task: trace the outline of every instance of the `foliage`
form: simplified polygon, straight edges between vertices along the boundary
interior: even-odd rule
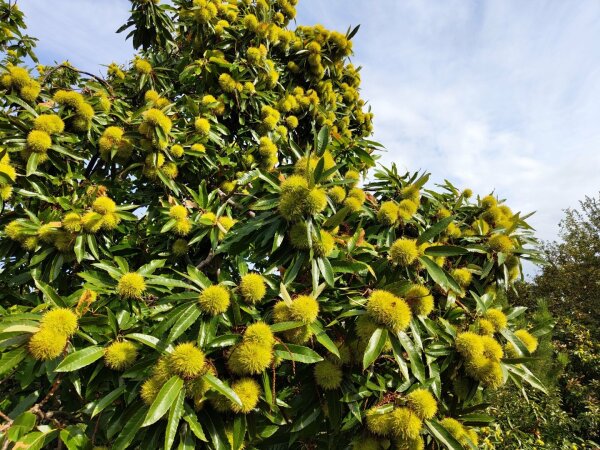
[[[522,328],[519,319],[525,308],[500,304],[495,297],[519,278],[521,259],[536,259],[535,240],[525,218],[491,195],[476,198],[448,183],[428,190],[426,174],[399,174],[395,166],[374,172],[371,182],[359,187],[361,176],[376,163],[378,143],[369,140],[372,118],[359,94],[360,72],[348,61],[357,27],[344,34],[318,27],[285,28],[295,13],[295,0],[259,1],[174,0],[172,7],[147,0],[134,0],[127,25],[135,46],[144,49],[126,68],[111,63],[106,80],[80,71],[68,64],[43,68],[39,78],[22,69],[21,54],[8,53],[3,64],[0,127],[2,201],[0,263],[1,438],[7,446],[52,447],[59,438],[67,448],[234,448],[390,448],[471,448],[478,443],[478,427],[490,423],[488,393],[509,381],[526,390],[545,388],[526,365],[547,327]]]
[[[586,197],[580,204],[580,210],[567,209],[560,225],[562,242],[548,242],[543,245],[543,251],[548,264],[534,281],[533,294],[548,299],[551,309],[558,313],[562,310],[571,312],[576,320],[589,328],[595,339],[599,339],[600,316],[597,312],[600,299],[600,198]]]
[[[540,438],[547,448],[597,448],[600,412],[600,345],[598,341],[598,319],[597,306],[600,292],[598,288],[600,217],[597,199],[588,197],[581,204],[581,211],[567,210],[565,219],[561,222],[561,242],[544,243],[543,248],[548,263],[531,283],[517,283],[518,301],[533,308],[541,297],[545,299],[538,311],[532,318],[535,322],[549,323],[557,321],[553,332],[542,339],[537,355],[540,359],[532,364],[532,370],[544,383],[549,391],[549,396],[528,395],[533,401],[525,403],[516,401],[521,394],[515,390],[505,390],[497,399],[500,403],[498,419],[503,430],[502,445],[507,448],[536,448],[535,439]],[[517,301],[517,297],[510,295],[511,301]],[[524,418],[514,422],[513,417]]]

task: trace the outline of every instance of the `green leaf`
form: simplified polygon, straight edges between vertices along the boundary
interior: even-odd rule
[[[329,127],[323,126],[319,131],[317,135],[316,142],[316,153],[318,157],[322,156],[327,148],[329,142],[330,132]]]
[[[208,288],[212,284],[209,278],[205,276],[202,272],[192,265],[187,265],[187,272],[191,281],[193,282],[203,289]]]
[[[127,338],[135,340],[154,349],[162,352],[166,351],[170,353],[173,349],[172,345],[166,343],[153,336],[148,335],[139,333],[132,333],[125,336]]]
[[[118,280],[121,278],[122,274],[122,270],[113,266],[112,263],[102,262],[98,262],[100,263],[93,263],[92,265],[107,272],[109,276],[113,278],[114,280]]]
[[[542,321],[534,326],[531,330],[529,330],[530,334],[537,338],[541,337],[551,332],[554,328],[556,324],[556,320],[551,318]]]
[[[68,426],[60,431],[60,438],[64,443],[68,450],[84,450],[88,446],[90,442],[88,438],[85,433],[85,427],[84,423],[79,425],[72,425]]]
[[[160,276],[156,276],[147,280],[147,285],[153,285],[161,287],[178,287],[186,289],[190,289],[190,285],[184,281]]]
[[[169,411],[169,413],[166,430],[165,431],[165,438],[164,449],[169,450],[172,446],[174,442],[181,417],[184,409],[183,406],[184,406],[185,390],[181,389],[176,399],[173,403]]]
[[[335,215],[332,216],[327,219],[322,226],[324,228],[330,229],[336,227],[342,223],[348,214],[349,210],[345,208],[341,208],[343,209],[338,210]]]
[[[52,281],[56,279],[61,272],[64,261],[64,257],[62,253],[57,253],[53,259],[50,268],[49,281]]]
[[[88,233],[87,237],[87,241],[88,247],[90,251],[96,260],[100,260],[99,253],[98,244],[96,239],[94,235]]]
[[[388,333],[387,329],[383,328],[377,328],[373,333],[370,338],[364,353],[363,358],[363,369],[367,369],[379,356],[388,339]]]
[[[320,181],[323,173],[324,165],[324,158],[320,158],[318,161],[316,166],[312,174],[312,176],[314,184],[318,184]]]
[[[16,417],[12,424],[7,431],[7,436],[9,440],[14,442],[18,440],[32,430],[36,424],[37,419],[37,415],[27,411]]]
[[[77,262],[81,262],[85,256],[84,236],[83,234],[79,234],[76,238],[74,248],[74,250],[76,257]]]
[[[197,419],[196,413],[186,404],[184,404],[185,415],[184,413],[183,418],[188,424],[190,429],[196,437],[200,440],[204,442],[209,442],[205,435],[204,431],[200,423]]]
[[[189,429],[182,428],[180,432],[180,437],[179,444],[176,450],[196,450],[196,443],[192,434],[191,430]]]
[[[177,376],[172,376],[161,388],[149,409],[141,426],[144,427],[154,424],[160,419],[161,419],[178,397],[183,389],[183,380]]]
[[[389,336],[392,346],[394,357],[405,380],[410,380],[410,375],[407,363],[406,362],[403,357],[403,351],[401,345],[396,337],[393,334]]]
[[[523,314],[528,308],[523,306],[519,306],[510,309],[506,316],[509,321]]]
[[[140,407],[134,410],[133,414],[125,424],[119,431],[119,435],[112,446],[112,450],[125,450],[133,440],[138,431],[141,427],[146,415],[147,408],[143,407]]]
[[[433,246],[429,247],[425,250],[425,254],[429,256],[437,257],[458,256],[468,254],[469,250],[463,247],[458,246],[446,245],[441,245],[439,246]]]
[[[521,354],[526,356],[530,354],[527,348],[523,342],[509,329],[505,328],[499,332],[514,346],[519,350]]]
[[[318,288],[320,276],[319,275],[320,273],[317,260],[313,259],[311,262],[312,285],[313,294]]]
[[[104,356],[104,347],[92,346],[74,352],[66,356],[54,371],[59,372],[69,372],[74,371],[93,363]]]
[[[14,447],[19,448],[23,448],[29,450],[41,450],[45,443],[47,439],[49,440],[58,434],[58,430],[54,430],[49,433],[35,432],[28,434],[22,438],[16,443]]]
[[[27,351],[24,347],[20,347],[8,352],[1,355],[0,362],[0,376],[14,369],[27,355]]]
[[[104,410],[108,406],[112,404],[124,391],[125,393],[126,386],[123,384],[109,393],[104,396],[99,401],[92,403],[93,407],[91,414],[91,418],[92,418]]]
[[[320,406],[314,406],[313,404],[314,408],[310,409],[304,413],[299,418],[294,421],[294,424],[291,430],[292,432],[296,432],[301,430],[305,428],[315,421],[320,414],[321,410]]]
[[[158,268],[161,268],[165,266],[166,260],[162,259],[160,260],[153,260],[149,263],[142,266],[137,270],[137,273],[145,277],[146,277],[153,274]]]
[[[318,342],[322,345],[328,350],[339,358],[340,358],[339,350],[337,346],[331,339],[327,334],[323,328],[322,324],[317,321],[309,325],[310,328],[314,334]]]
[[[409,356],[409,360],[411,364],[410,368],[413,375],[422,383],[424,383],[426,379],[425,369],[420,355],[418,351],[417,351],[413,342],[408,335],[404,332],[399,332],[397,336],[400,343]]]
[[[233,447],[232,445],[233,450],[238,450],[243,446],[244,439],[246,432],[246,420],[245,415],[236,415],[234,420],[233,429]]]
[[[439,221],[424,231],[417,239],[416,243],[419,245],[425,243],[445,230],[448,226],[448,225],[457,217],[453,215],[445,218]]]
[[[427,427],[437,442],[441,444],[446,448],[452,450],[464,450],[464,448],[441,423],[435,420],[429,420],[425,422]]]
[[[211,374],[207,373],[202,378],[215,390],[220,393],[239,406],[243,406],[241,401],[237,394],[230,387],[220,380]]]
[[[358,31],[360,27],[360,25],[358,25],[348,34],[347,39],[350,40],[355,36]]]
[[[271,330],[275,333],[297,328],[305,325],[304,324],[304,323],[300,321],[290,321],[286,322],[281,322],[270,325]]]
[[[454,280],[449,278],[443,269],[439,266],[433,260],[426,256],[422,256],[418,258],[425,267],[432,280],[444,289],[448,291],[452,290],[458,293],[462,293],[462,290],[458,284]]]
[[[167,340],[168,343],[171,343],[185,332],[189,327],[193,325],[201,314],[201,312],[196,303],[194,301],[179,317],[179,319],[176,324],[172,327]]]
[[[547,389],[539,379],[526,367],[520,364],[516,365],[502,363],[502,366],[509,372],[530,384],[531,386],[540,391],[547,394]]]
[[[232,346],[238,343],[242,338],[242,336],[238,334],[228,334],[224,335],[221,335],[211,340],[205,347],[212,349]]]
[[[33,152],[29,157],[27,162],[26,171],[26,176],[28,177],[36,173],[38,165],[39,157],[39,153]]]
[[[483,413],[470,413],[466,414],[461,414],[459,417],[464,424],[472,426],[486,426],[496,420],[496,418],[487,414]]]
[[[274,347],[274,354],[278,357],[287,360],[310,364],[324,360],[320,355],[308,347],[292,344],[276,344]]]
[[[212,442],[214,450],[231,450],[231,445],[229,444],[223,423],[219,415],[215,415],[202,412],[200,415],[202,423],[206,426],[207,430]]]
[[[328,259],[324,257],[316,259],[321,273],[324,279],[329,286],[332,287],[334,286],[334,275],[332,267]]]
[[[172,229],[175,225],[177,222],[177,220],[175,219],[171,219],[169,220],[168,220],[162,228],[161,227],[160,233],[165,233]]]
[[[31,258],[30,263],[30,267],[33,267],[37,265],[46,259],[46,257],[47,257],[54,252],[54,248],[48,248],[46,249],[38,252]]]
[[[51,286],[40,280],[33,278],[37,288],[43,293],[45,301],[51,304],[56,307],[67,307],[66,303],[62,299],[55,291]]]
[[[305,253],[297,253],[294,257],[291,263],[288,268],[285,272],[282,280],[285,285],[289,285],[295,279],[303,265],[306,259]]]

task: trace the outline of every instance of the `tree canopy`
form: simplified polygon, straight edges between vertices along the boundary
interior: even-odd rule
[[[479,196],[448,183],[430,188],[427,173],[399,173],[394,165],[373,171],[381,145],[371,140],[373,116],[360,96],[360,69],[349,62],[357,27],[342,34],[319,25],[291,27],[296,11],[296,0],[174,0],[171,4],[134,0],[130,20],[122,27],[140,53],[126,65],[108,64],[106,79],[82,71],[68,63],[36,67],[37,75],[23,63],[35,43],[24,34],[23,16],[16,5],[1,0],[3,59],[0,78],[0,196],[2,200],[0,258],[0,377],[0,440],[37,449],[59,440],[69,448],[149,448],[271,449],[292,448],[369,449],[472,448],[478,444],[478,428],[493,421],[485,394],[508,383],[545,390],[526,365],[546,328],[516,327],[525,309],[516,305],[502,307],[496,296],[519,278],[522,260],[535,258],[535,239],[526,219],[493,194]]]
[[[544,243],[542,249],[545,259],[548,263],[534,281],[535,286],[534,295],[547,299],[551,305],[551,309],[557,313],[561,311],[569,311],[576,320],[589,327],[594,336],[598,337],[600,321],[597,311],[600,304],[600,198],[586,197],[580,204],[580,210],[574,209],[567,209],[560,225],[561,233],[561,241]]]

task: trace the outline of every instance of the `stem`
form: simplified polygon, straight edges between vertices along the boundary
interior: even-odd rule
[[[69,65],[63,64],[54,67],[47,72],[44,77],[41,84],[43,85],[46,84],[50,76],[57,70],[61,68],[67,69],[90,77],[96,80],[103,85],[108,89],[112,96],[114,96],[114,92],[111,85],[107,81],[100,77],[91,73],[77,69]]]
[[[216,256],[213,250],[211,249],[206,257],[196,265],[196,267],[199,271],[201,269],[210,263],[214,258]]]

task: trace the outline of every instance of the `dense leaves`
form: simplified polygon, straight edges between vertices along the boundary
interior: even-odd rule
[[[39,77],[24,68],[20,54],[8,51],[3,61],[0,124],[1,165],[0,325],[2,441],[39,448],[59,439],[70,449],[97,448],[330,448],[470,448],[478,443],[478,426],[488,421],[484,393],[510,382],[527,389],[544,387],[523,363],[536,351],[538,335],[515,327],[523,308],[499,305],[496,297],[519,277],[522,258],[535,260],[534,239],[525,219],[492,195],[474,198],[469,189],[459,190],[449,182],[430,190],[427,174],[400,174],[394,165],[363,176],[376,164],[378,144],[370,140],[372,116],[359,96],[360,72],[348,60],[357,28],[344,34],[318,26],[287,29],[295,14],[295,1],[175,0],[171,6],[136,0],[125,29],[142,52],[126,67],[110,64],[106,80],[82,72],[67,64],[37,68]]]
[[[568,209],[560,225],[560,241],[544,243],[542,247],[547,263],[533,280],[517,284],[518,301],[538,310],[532,317],[527,318],[533,322],[533,329],[546,330],[554,326],[553,331],[541,340],[536,360],[529,365],[548,388],[550,395],[541,397],[533,393],[528,394],[532,401],[524,404],[516,401],[520,393],[510,389],[498,393],[499,424],[504,430],[502,438],[506,448],[538,448],[537,440],[544,442],[547,448],[597,448],[600,437],[600,345],[598,341],[598,303],[600,299],[600,285],[597,280],[600,267],[600,212],[598,198],[587,197],[580,204],[579,210]],[[517,422],[511,420],[514,416],[530,418]]]

